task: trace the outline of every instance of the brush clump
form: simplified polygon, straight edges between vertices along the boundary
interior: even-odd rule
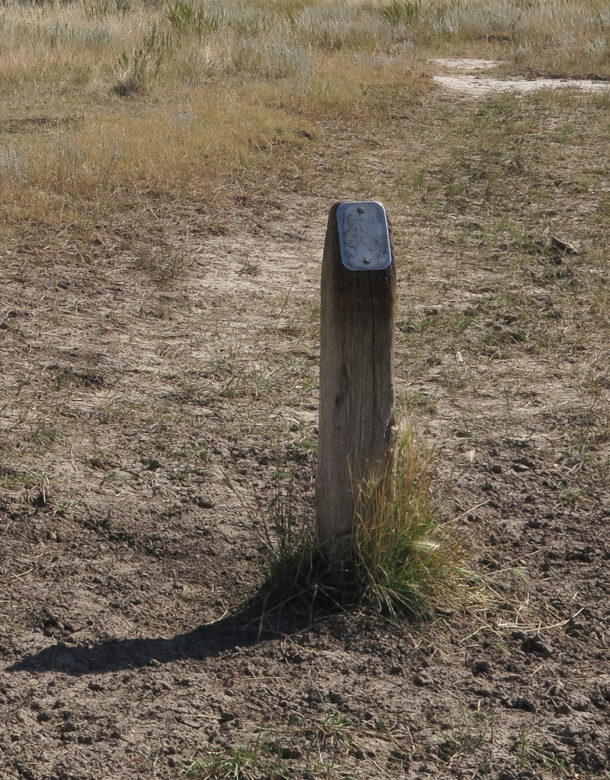
[[[403,613],[418,619],[432,616],[438,604],[445,603],[463,579],[462,561],[465,555],[464,544],[439,521],[439,508],[432,495],[434,468],[432,457],[425,444],[410,427],[404,425],[384,474],[380,479],[365,486],[361,493],[354,526],[353,553],[354,574],[363,600],[380,612],[388,614]]]
[[[381,478],[362,486],[355,516],[350,558],[346,560],[333,560],[324,555],[317,543],[313,529],[295,518],[289,490],[275,501],[268,543],[266,578],[259,595],[265,610],[280,609],[286,606],[306,610],[311,614],[336,609],[368,608],[380,614],[393,617],[404,616],[416,620],[432,617],[438,605],[444,606],[464,588],[468,576],[462,566],[466,546],[439,520],[439,508],[433,498],[431,490],[434,473],[432,457],[424,443],[409,426],[404,426]]]

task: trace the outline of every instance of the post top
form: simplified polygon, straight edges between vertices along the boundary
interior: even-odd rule
[[[337,209],[337,219],[340,250],[342,263],[348,270],[359,271],[384,270],[392,264],[392,257],[387,216],[384,206],[379,201],[363,201],[359,202],[342,202]]]

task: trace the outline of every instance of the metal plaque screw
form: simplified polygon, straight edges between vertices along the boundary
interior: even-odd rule
[[[339,203],[336,211],[339,245],[342,264],[350,271],[368,272],[387,269],[392,261],[387,217],[383,205],[376,201],[362,201]]]

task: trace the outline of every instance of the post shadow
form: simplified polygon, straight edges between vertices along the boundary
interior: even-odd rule
[[[193,630],[170,638],[150,638],[112,639],[93,645],[70,645],[60,642],[27,656],[7,667],[7,671],[38,673],[53,671],[75,676],[109,673],[146,667],[153,662],[164,664],[186,659],[202,660],[239,647],[251,647],[278,635],[284,636],[303,628],[308,624],[305,619],[294,616],[278,621],[272,630],[261,622],[260,610],[248,607],[239,612]]]

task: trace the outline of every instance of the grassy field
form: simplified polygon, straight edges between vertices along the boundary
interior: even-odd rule
[[[4,133],[0,169],[4,221],[17,226],[22,219],[37,220],[36,233],[68,222],[90,232],[103,215],[146,208],[160,198],[203,199],[220,207],[233,194],[228,182],[260,188],[262,177],[270,188],[290,177],[297,187],[307,187],[310,150],[320,147],[319,122],[338,117],[364,125],[375,115],[391,112],[390,102],[378,99],[385,89],[417,92],[426,86],[426,58],[449,53],[502,58],[510,71],[608,78],[608,5],[601,0],[582,2],[413,2],[332,4],[328,2],[202,3],[190,2],[100,2],[51,3],[2,3],[0,31],[0,88]]]
[[[493,76],[610,78],[610,15],[607,2],[296,2],[210,3],[85,0],[71,3],[0,4],[0,346],[3,368],[0,384],[0,658],[0,762],[8,778],[223,778],[608,777],[608,651],[609,361],[610,91],[553,90],[472,98],[439,87],[437,58],[493,58]],[[310,628],[289,614],[260,619],[242,607],[261,584],[269,538],[288,517],[292,533],[311,526],[317,433],[320,261],[328,208],[337,199],[382,199],[392,220],[398,274],[396,373],[398,411],[428,443],[436,466],[426,493],[447,532],[465,541],[477,599],[447,603],[427,625],[389,624],[365,611],[331,616]]]

